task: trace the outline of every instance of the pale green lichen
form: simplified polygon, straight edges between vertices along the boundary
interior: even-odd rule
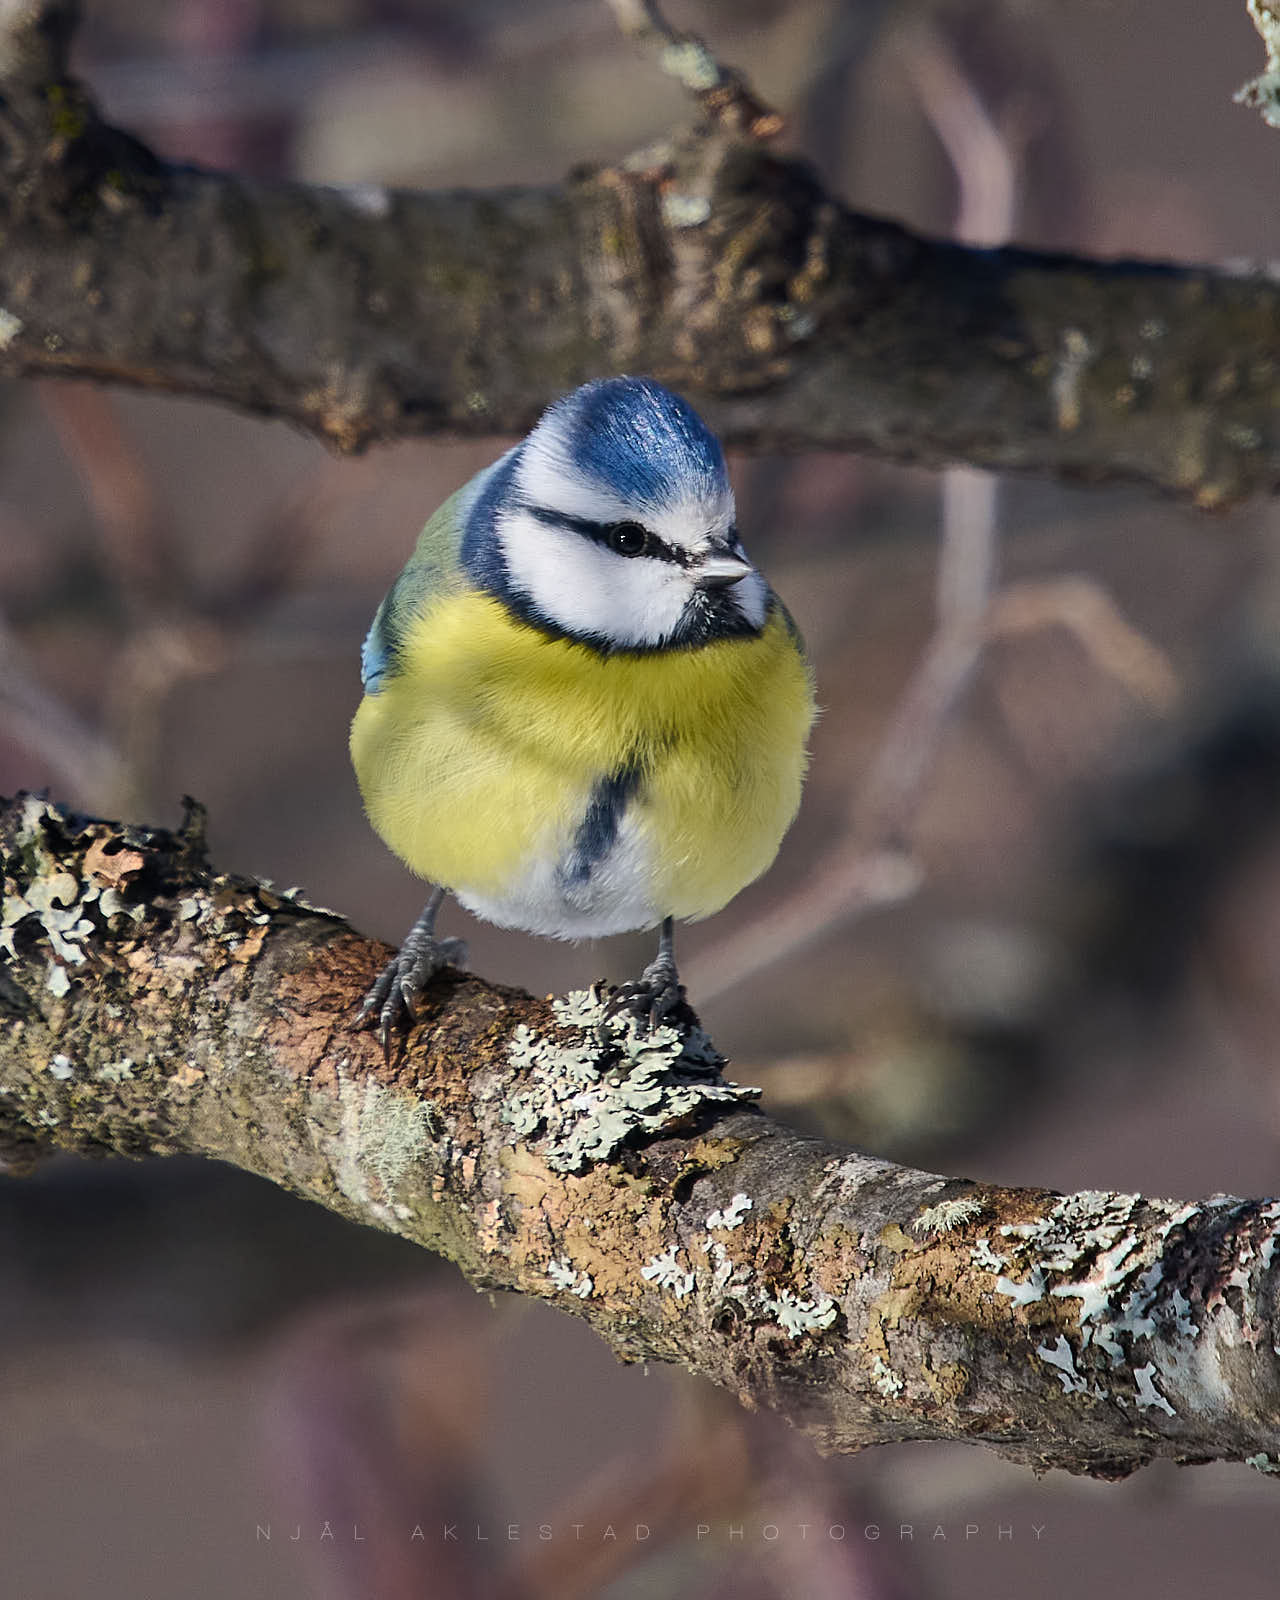
[[[714,1210],[706,1216],[706,1228],[720,1228],[730,1230],[736,1229],[753,1206],[753,1201],[744,1193],[740,1192],[734,1195],[726,1207]]]
[[[751,1269],[746,1263],[735,1263],[720,1240],[705,1238],[700,1243],[701,1253],[709,1258],[712,1269],[709,1285],[705,1273],[699,1278],[698,1270],[686,1266],[677,1243],[649,1259],[640,1271],[645,1280],[672,1291],[677,1298],[684,1298],[701,1285],[704,1295],[710,1289],[713,1308],[731,1300],[737,1303],[752,1321],[764,1318],[776,1323],[790,1340],[829,1329],[839,1315],[839,1306],[833,1298],[820,1290],[807,1300],[786,1287],[773,1293],[751,1288]]]
[[[824,1330],[832,1325],[839,1314],[838,1304],[827,1294],[820,1292],[811,1300],[802,1299],[789,1290],[783,1289],[775,1296],[761,1296],[760,1307],[777,1322],[788,1338],[794,1339],[808,1333]]]
[[[602,1012],[600,995],[596,988],[581,990],[575,990],[555,1000],[552,1005],[553,1012],[559,1022],[565,1026],[582,1029],[594,1028],[600,1020]]]
[[[671,191],[663,194],[661,204],[663,218],[669,227],[676,229],[690,228],[703,225],[711,218],[711,201],[706,196],[683,194],[677,191]]]
[[[74,1066],[68,1057],[63,1054],[56,1054],[49,1063],[48,1070],[51,1076],[57,1081],[66,1081],[74,1075]]]
[[[1034,1268],[1025,1280],[1014,1280],[1002,1275],[997,1278],[995,1286],[996,1292],[1011,1299],[1014,1304],[1019,1306],[1033,1303],[1044,1297],[1046,1282],[1043,1274],[1038,1268]]]
[[[679,1260],[679,1247],[673,1245],[667,1251],[655,1256],[641,1268],[641,1276],[659,1287],[670,1288],[677,1298],[683,1298],[693,1290],[695,1283],[694,1273],[683,1267]]]
[[[674,39],[663,47],[660,59],[663,70],[675,78],[686,88],[694,92],[706,92],[718,87],[724,76],[718,62],[702,41],[690,36]]]
[[[1056,1375],[1062,1383],[1064,1393],[1088,1392],[1088,1385],[1076,1369],[1074,1353],[1065,1336],[1059,1335],[1053,1346],[1037,1345],[1037,1354],[1047,1363],[1056,1369]]]
[[[391,1091],[370,1079],[359,1085],[343,1077],[339,1090],[342,1124],[335,1174],[340,1189],[349,1199],[367,1205],[373,1198],[368,1177],[376,1177],[385,1197],[391,1197],[406,1172],[421,1159],[429,1144],[434,1128],[431,1102],[411,1099]]]
[[[123,914],[140,921],[146,907],[127,901],[116,889],[68,872],[49,849],[46,824],[64,826],[65,821],[44,799],[25,795],[17,829],[15,858],[28,876],[21,888],[12,875],[6,878],[0,912],[0,955],[16,956],[15,936],[20,926],[35,924],[51,950],[44,985],[56,999],[68,994],[73,979],[67,969],[82,966],[87,960],[83,942],[95,932],[95,923],[87,913],[93,908],[104,918]]]
[[[500,1119],[511,1131],[511,1142],[537,1139],[540,1153],[554,1171],[574,1172],[593,1162],[609,1160],[631,1135],[656,1135],[714,1104],[749,1104],[761,1091],[724,1082],[718,1074],[723,1062],[699,1028],[682,1033],[668,1026],[645,1030],[630,1014],[609,1015],[601,990],[573,992],[552,1007],[561,1028],[578,1036],[567,1041],[544,1037],[522,1024],[512,1033],[507,1061],[528,1080],[501,1106]]]
[[[146,914],[146,905],[140,901],[131,902],[127,900],[113,887],[103,888],[98,896],[99,911],[106,917],[124,915],[136,922],[140,922]]]
[[[593,1279],[585,1271],[579,1273],[566,1258],[560,1257],[549,1262],[547,1271],[549,1279],[556,1288],[582,1299],[590,1298],[594,1289]]]
[[[1140,1408],[1151,1409],[1159,1408],[1171,1417],[1176,1415],[1175,1409],[1156,1388],[1154,1381],[1157,1369],[1153,1363],[1149,1363],[1142,1367],[1135,1369],[1133,1374],[1137,1387],[1137,1404]]]
[[[989,1239],[981,1236],[970,1249],[969,1256],[971,1263],[975,1266],[993,1273],[1000,1273],[1007,1264],[1008,1258],[991,1251]]]
[[[0,350],[5,350],[13,341],[22,330],[24,325],[23,321],[6,308],[0,307]]]
[[[1125,1359],[1117,1333],[1143,1331],[1123,1320],[1137,1311],[1130,1303],[1124,1310],[1117,1292],[1139,1270],[1140,1262],[1132,1259],[1141,1239],[1132,1224],[1144,1201],[1137,1195],[1084,1190],[1058,1199],[1048,1215],[1027,1223],[1001,1225],[999,1231],[1009,1251],[997,1257],[982,1239],[978,1243],[991,1259],[983,1261],[975,1250],[970,1259],[995,1271],[1015,1264],[1025,1276],[1001,1271],[995,1290],[1022,1307],[1047,1296],[1080,1300],[1079,1320],[1085,1347],[1094,1342],[1118,1365]],[[1170,1217],[1168,1228],[1189,1214],[1182,1211]],[[1154,1292],[1140,1309],[1145,1311],[1155,1297]],[[1066,1281],[1050,1283],[1058,1275]]]
[[[1280,1245],[1280,1234],[1274,1229],[1263,1245],[1260,1254],[1261,1265],[1264,1271],[1269,1269]],[[1259,1212],[1262,1218],[1273,1223],[1280,1219],[1280,1201],[1271,1201]]]
[[[711,1286],[715,1299],[719,1302],[733,1299],[746,1306],[748,1298],[744,1293],[750,1281],[751,1270],[747,1265],[734,1262],[721,1241],[708,1238],[702,1241],[701,1248],[704,1254],[709,1255],[713,1268]]]
[[[1241,87],[1234,95],[1234,102],[1254,107],[1269,126],[1280,129],[1280,7],[1272,0],[1247,0],[1248,12],[1265,46],[1267,61],[1265,71]]]
[[[37,874],[23,893],[11,888],[5,895],[3,907],[0,911],[0,951],[16,955],[13,940],[14,932],[18,924],[33,916],[38,922],[54,953],[61,961],[76,965],[86,961],[81,941],[93,931],[93,923],[82,916],[82,906],[97,896],[96,888],[82,897],[80,881],[70,872],[58,871],[46,876]]]
[[[974,1265],[997,1274],[994,1289],[1022,1307],[1047,1298],[1077,1301],[1078,1347],[1060,1335],[1052,1345],[1038,1345],[1037,1354],[1054,1369],[1065,1390],[1175,1414],[1175,1408],[1155,1380],[1174,1387],[1187,1403],[1214,1405],[1217,1379],[1196,1353],[1202,1327],[1197,1324],[1192,1303],[1167,1270],[1162,1245],[1174,1231],[1197,1219],[1201,1206],[1149,1200],[1133,1194],[1087,1191],[1059,1198],[1045,1216],[1027,1222],[1000,1226],[1004,1253],[992,1252],[988,1239],[979,1239],[969,1255]],[[1133,1392],[1109,1394],[1076,1366],[1077,1358],[1092,1349],[1105,1357],[1110,1368],[1131,1375]],[[1247,1288],[1255,1256],[1266,1255],[1271,1236],[1254,1246],[1245,1246],[1227,1284]],[[1152,1360],[1137,1364],[1138,1341],[1147,1341]]]
[[[1270,1456],[1265,1451],[1243,1459],[1245,1464],[1262,1473],[1271,1474],[1280,1473],[1280,1456]]]
[[[134,1062],[126,1057],[117,1062],[105,1064],[97,1069],[94,1075],[101,1082],[118,1084],[134,1079]]]
[[[984,1207],[982,1201],[971,1196],[966,1196],[944,1200],[923,1209],[911,1224],[912,1231],[918,1234],[931,1232],[944,1233],[950,1231],[981,1214]]]
[[[881,1356],[876,1355],[873,1362],[872,1370],[875,1387],[887,1398],[891,1398],[900,1393],[905,1386],[901,1377],[888,1367]]]

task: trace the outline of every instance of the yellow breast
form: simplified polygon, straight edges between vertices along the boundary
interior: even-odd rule
[[[381,837],[414,871],[455,891],[493,899],[527,877],[530,863],[566,860],[596,784],[623,769],[638,767],[644,775],[626,809],[628,828],[639,833],[656,915],[697,918],[715,911],[768,867],[798,806],[814,709],[810,672],[783,614],[776,607],[760,637],[719,641],[696,649],[606,657],[517,621],[498,601],[471,590],[441,596],[402,641],[396,672],[360,705],[352,729],[350,749],[368,814]],[[652,924],[652,913],[632,925]]]

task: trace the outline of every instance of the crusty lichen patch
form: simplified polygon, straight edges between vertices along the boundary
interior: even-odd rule
[[[1030,1323],[1062,1324],[1063,1303],[1075,1309],[1071,1325],[1035,1345],[1035,1352],[1067,1393],[1173,1418],[1191,1410],[1211,1412],[1225,1404],[1224,1380],[1215,1363],[1204,1361],[1202,1347],[1215,1316],[1215,1337],[1223,1338],[1222,1317],[1242,1321],[1227,1298],[1232,1285],[1243,1291],[1252,1272],[1268,1270],[1272,1257],[1280,1203],[1237,1202],[1222,1198],[1200,1205],[1148,1199],[1132,1194],[1087,1191],[1054,1199],[1038,1217],[997,1225],[967,1249],[970,1267],[991,1274],[994,1294]],[[1233,1234],[1233,1246],[1214,1276],[1206,1280],[1195,1305],[1182,1290],[1186,1269],[1181,1259],[1197,1229]],[[1247,1342],[1251,1330],[1242,1322],[1234,1339]]]
[[[501,1154],[503,1193],[490,1230],[502,1229],[503,1250],[537,1281],[548,1281],[564,1294],[610,1309],[632,1305],[639,1285],[648,1290],[649,1353],[659,1348],[652,1335],[661,1318],[671,1327],[670,1356],[677,1357],[689,1330],[726,1321],[745,1338],[806,1343],[838,1337],[842,1306],[807,1270],[791,1235],[791,1200],[763,1204],[743,1187],[728,1184],[685,1215],[677,1197],[687,1184],[732,1164],[745,1147],[740,1135],[709,1132],[693,1141],[669,1138],[704,1109],[750,1105],[759,1093],[722,1080],[722,1061],[703,1034],[663,1028],[643,1033],[629,1016],[610,1017],[598,988],[553,1002],[550,1025],[517,1028],[506,1049],[517,1083],[486,1073],[473,1075],[470,1092],[485,1109],[482,1120],[508,1130]],[[635,1148],[635,1165],[616,1159],[628,1144]]]
[[[161,981],[173,992],[199,980],[207,983],[216,965],[246,966],[260,951],[273,915],[285,899],[256,884],[190,867],[201,850],[201,811],[192,804],[183,831],[175,836],[159,829],[127,828],[66,815],[40,796],[26,795],[21,797],[16,826],[6,844],[0,888],[0,959],[18,960],[21,954],[43,944],[47,964],[44,988],[55,1001],[65,998],[86,973],[89,945],[128,967],[147,964],[156,969],[155,994]],[[187,893],[168,896],[163,879],[189,851]],[[190,927],[190,944],[204,937],[200,955],[182,961],[182,930]],[[167,934],[162,980],[155,950]]]
[[[510,1141],[531,1144],[554,1172],[579,1172],[593,1163],[609,1161],[633,1135],[656,1136],[687,1122],[706,1107],[753,1103],[761,1091],[725,1082],[719,1075],[724,1062],[699,1028],[682,1032],[665,1026],[645,1031],[630,1014],[609,1015],[601,988],[575,992],[553,1004],[558,1027],[555,1036],[539,1034],[523,1023],[514,1031],[508,1049],[508,1061],[520,1074],[523,1084],[500,1107],[500,1121],[510,1129]]]

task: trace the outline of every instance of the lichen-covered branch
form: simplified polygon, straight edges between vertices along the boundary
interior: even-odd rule
[[[1263,119],[1272,127],[1280,127],[1280,7],[1275,0],[1246,0],[1248,12],[1263,41],[1267,55],[1266,67],[1262,73],[1242,86],[1235,95],[1236,102],[1256,108]]]
[[[549,400],[592,375],[644,370],[697,397],[729,444],[759,448],[863,449],[906,460],[1142,480],[1210,507],[1280,484],[1280,284],[1270,275],[954,247],[849,211],[825,191],[810,169],[719,119],[625,164],[580,174],[557,188],[421,194],[271,182],[168,165],[102,119],[65,67],[65,28],[50,25],[0,49],[0,376],[84,376],[206,397],[303,425],[343,448],[420,432],[523,433]],[[9,3],[16,14],[61,18],[62,6]]]
[[[755,1404],[779,1408],[831,1450],[928,1436],[978,1441],[1024,1463],[1118,1477],[1150,1459],[1248,1459],[1265,1470],[1280,1470],[1277,1266],[1280,1202],[1226,1199],[1184,1204],[1121,1194],[1002,1189],[905,1169],[772,1123],[750,1091],[725,1082],[708,1042],[608,1021],[591,990],[551,1004],[459,974],[438,982],[401,1060],[386,1065],[374,1040],[349,1026],[360,993],[385,951],[297,897],[210,868],[194,810],[180,834],[76,818],[35,797],[0,803],[0,1140],[11,1168],[51,1150],[142,1156],[185,1151],[229,1161],[345,1215],[449,1255],[476,1284],[532,1294],[586,1318],[623,1358],[679,1361]]]

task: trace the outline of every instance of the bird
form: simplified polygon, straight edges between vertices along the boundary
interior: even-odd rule
[[[447,499],[426,524],[407,563],[377,610],[361,651],[363,697],[351,725],[350,752],[367,817],[390,850],[433,887],[422,913],[364,999],[357,1025],[377,1030],[389,1059],[393,1034],[408,1035],[417,1002],[443,967],[465,964],[465,943],[435,933],[445,894],[490,924],[572,941],[658,928],[658,952],[639,977],[614,991],[609,1012],[634,1016],[643,1032],[690,1015],[675,959],[674,924],[714,914],[770,866],[799,806],[815,706],[813,674],[797,626],[743,547],[722,446],[689,402],[649,377],[615,377],[590,381],[549,406],[526,437]]]

